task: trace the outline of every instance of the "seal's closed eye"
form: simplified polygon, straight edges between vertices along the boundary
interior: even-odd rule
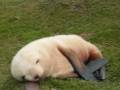
[[[34,63],[38,64],[40,60],[38,58],[37,61]]]

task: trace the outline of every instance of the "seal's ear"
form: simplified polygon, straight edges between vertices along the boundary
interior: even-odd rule
[[[81,77],[80,72],[81,74],[84,69],[85,65],[82,61],[81,63],[77,55],[72,49],[65,47],[63,47],[59,46],[58,49],[61,53],[62,54],[67,58],[73,67],[76,73]]]

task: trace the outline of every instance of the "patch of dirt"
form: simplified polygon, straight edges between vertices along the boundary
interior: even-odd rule
[[[87,40],[92,36],[96,33],[90,32],[92,33],[88,32],[90,33],[86,32],[84,32],[80,34],[80,36]]]

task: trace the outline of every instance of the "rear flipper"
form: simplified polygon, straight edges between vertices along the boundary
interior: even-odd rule
[[[105,80],[106,78],[105,66],[99,69],[93,73],[95,77],[99,80]]]
[[[105,78],[105,65],[107,62],[107,61],[103,59],[100,59],[96,60],[92,60],[86,65],[86,69],[85,67],[83,71],[82,72],[84,73],[80,74],[85,78],[83,79],[90,80],[104,80]]]
[[[62,54],[67,58],[73,67],[75,71],[78,75],[79,76],[85,79],[86,80],[97,80],[98,78],[98,80],[106,78],[105,77],[105,71],[101,68],[107,63],[106,60],[102,59],[97,59],[103,57],[98,53],[100,52],[96,52],[92,51],[91,56],[92,56],[92,60],[90,60],[90,61],[86,66],[82,61],[81,63],[79,59],[76,55],[75,52],[70,49],[61,47],[58,47],[58,49],[61,53]],[[92,74],[95,72],[97,74]],[[96,57],[93,57],[94,56]]]

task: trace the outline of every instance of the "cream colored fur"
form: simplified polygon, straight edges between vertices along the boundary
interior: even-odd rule
[[[71,50],[72,54],[74,51],[74,55],[75,55],[79,58],[80,62],[84,62],[85,61],[89,59],[87,58],[101,58],[102,56],[99,50],[92,44],[86,41],[79,36],[75,35],[58,35],[56,36],[55,36],[44,38],[37,40],[34,41],[25,46],[20,50],[18,52],[14,57],[12,61],[11,68],[11,72],[14,78],[19,79],[17,80],[22,80],[22,76],[24,75],[26,80],[34,81],[34,80],[35,75],[40,75],[38,76],[42,78],[45,77],[60,77],[73,72],[74,71],[73,68],[66,57],[59,51],[58,47],[60,47],[67,50]],[[36,61],[39,60],[39,61],[36,65]]]

